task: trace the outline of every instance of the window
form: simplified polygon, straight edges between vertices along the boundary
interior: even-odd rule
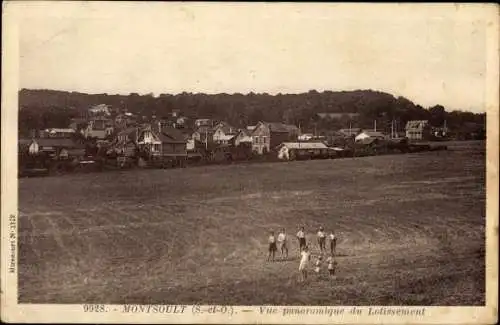
[[[258,142],[258,137],[256,136],[253,137],[253,141],[256,145]]]

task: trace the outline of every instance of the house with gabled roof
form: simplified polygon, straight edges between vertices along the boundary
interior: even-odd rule
[[[231,144],[236,147],[242,144],[252,144],[252,138],[249,134],[249,132],[244,129],[240,129],[236,134],[231,140]]]
[[[213,137],[214,131],[212,127],[211,126],[207,126],[203,125],[205,126],[200,126],[195,129],[193,133],[191,138],[196,141],[203,143],[207,143],[213,142]]]
[[[234,137],[238,132],[238,128],[236,128],[225,122],[220,122],[213,128],[214,132],[212,137],[214,142],[220,144],[229,144]]]
[[[31,140],[23,139],[20,141],[20,145],[23,149],[23,151],[27,149],[27,150],[30,155],[34,155],[43,154],[49,157],[56,159],[65,159],[71,156],[80,156],[85,149],[85,145],[74,140],[69,138],[32,138]]]
[[[431,126],[429,124],[428,120],[412,120],[407,122],[405,129],[406,133],[406,137],[410,140],[423,140],[427,139],[431,136],[432,130]]]
[[[345,137],[354,137],[358,135],[362,130],[363,129],[357,128],[345,128],[338,130],[338,132],[341,135]]]
[[[160,130],[159,137],[161,141],[161,149],[163,157],[168,157],[183,158],[187,157],[187,141],[184,136],[182,132],[175,128],[171,127],[165,127]]]
[[[355,141],[357,142],[361,141],[365,141],[365,139],[376,139],[381,140],[386,139],[386,135],[385,135],[381,132],[373,130],[362,130],[357,136],[356,134]]]
[[[300,131],[297,126],[282,123],[270,122],[258,122],[251,134],[252,140],[252,150],[258,154],[262,154],[270,152],[271,148],[275,148],[277,146],[281,143],[287,141],[293,141],[297,140],[298,136],[300,135]]]

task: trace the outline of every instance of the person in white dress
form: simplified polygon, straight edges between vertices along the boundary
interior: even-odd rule
[[[281,257],[283,258],[284,257],[285,259],[288,258],[288,254],[287,237],[286,233],[284,228],[282,228],[278,235],[278,242],[280,246]]]
[[[301,252],[301,257],[299,267],[299,282],[304,282],[307,278],[307,269],[308,263],[310,259],[310,254],[307,246],[305,246]]]
[[[299,241],[299,252],[302,252],[304,248],[305,246],[306,248],[306,240],[305,236],[304,227],[301,227],[296,236]]]

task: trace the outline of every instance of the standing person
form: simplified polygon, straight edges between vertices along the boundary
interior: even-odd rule
[[[278,236],[278,241],[280,245],[281,257],[282,259],[284,255],[287,260],[288,256],[287,237],[286,235],[285,228],[282,228]]]
[[[298,236],[297,237],[299,241],[299,251],[301,254],[303,250],[306,246],[306,240],[305,236],[304,227],[301,227],[296,236]]]
[[[318,244],[321,255],[322,254],[326,251],[326,244],[325,246],[326,239],[326,235],[324,231],[323,227],[320,227],[318,232],[317,234],[318,240]]]
[[[334,279],[335,277],[335,271],[337,263],[334,258],[333,255],[331,256],[329,256],[327,260],[328,266],[328,270],[330,278]]]
[[[330,252],[332,256],[335,256],[336,254],[336,250],[337,238],[332,230],[329,236],[330,244]]]
[[[299,282],[304,282],[307,278],[307,266],[310,259],[310,254],[307,246],[304,246],[304,247],[301,252],[301,258],[299,266]]]
[[[322,261],[322,257],[320,254],[317,258],[315,265],[315,269],[314,269],[317,274],[319,274],[321,267]]]
[[[267,260],[268,262],[272,256],[272,260],[273,262],[275,258],[275,254],[277,250],[276,241],[276,239],[272,230],[268,239],[269,245],[269,252]]]

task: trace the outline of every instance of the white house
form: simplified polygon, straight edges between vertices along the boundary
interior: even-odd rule
[[[405,134],[408,139],[413,140],[423,140],[429,137],[431,133],[431,129],[432,129],[429,124],[428,120],[412,120],[407,122],[405,129]]]
[[[89,112],[90,113],[96,115],[104,115],[108,116],[111,115],[110,108],[108,105],[104,104],[100,104],[92,107],[88,110]]]
[[[158,135],[153,132],[149,126],[139,130],[137,141],[138,148],[143,148],[147,150],[151,155],[161,155],[161,148],[162,142]]]
[[[253,141],[252,137],[244,130],[240,130],[233,138],[234,147],[235,146],[239,146],[240,144],[247,143],[251,144]]]
[[[382,139],[381,140],[386,138],[386,136],[381,132],[370,130],[362,130],[357,136],[356,134],[355,140],[356,142],[361,141],[368,138],[378,139]]]
[[[288,160],[293,159],[291,152],[293,151],[299,153],[305,153],[309,154],[314,155],[326,154],[329,150],[328,146],[321,142],[308,142],[304,143],[298,142],[284,142],[278,146],[278,158],[284,160]]]
[[[313,134],[309,133],[305,133],[298,136],[298,138],[299,141],[307,141],[313,138],[314,136]]]
[[[49,137],[71,137],[74,133],[75,135],[75,130],[70,128],[52,128],[44,130]]]
[[[204,126],[207,126],[212,127],[213,123],[214,122],[210,119],[196,119],[194,123],[195,127],[196,128]]]
[[[238,129],[233,127],[230,125],[224,122],[220,122],[214,127],[213,141],[220,144],[228,144],[234,137],[237,133]]]

